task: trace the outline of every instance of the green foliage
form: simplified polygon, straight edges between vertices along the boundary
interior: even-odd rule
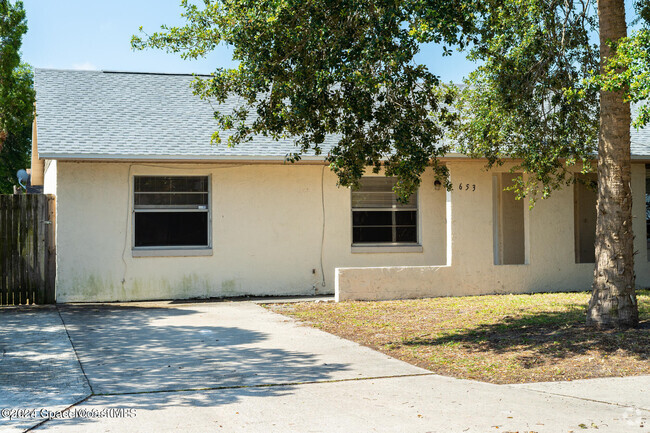
[[[471,156],[487,158],[487,167],[503,164],[505,158],[513,158],[516,162],[513,172],[524,172],[513,188],[520,197],[526,195],[533,204],[539,193],[544,199],[554,190],[575,180],[567,168],[581,162],[583,172],[592,170],[589,162],[596,150],[598,129],[598,90],[583,86],[583,81],[598,64],[598,48],[589,42],[589,33],[595,26],[595,12],[588,2],[566,2],[562,0],[506,0],[493,3],[476,23],[477,37],[468,57],[484,62],[468,79],[457,104],[461,117],[461,124],[452,135],[458,141],[461,151]]]
[[[639,17],[643,23],[643,28],[635,32],[629,37],[620,39],[615,47],[615,54],[607,60],[601,74],[594,76],[589,83],[604,90],[611,91],[624,91],[626,101],[639,103],[638,116],[633,121],[633,127],[642,128],[650,122],[650,105],[646,101],[650,95],[650,1],[644,0],[635,4]]]
[[[594,9],[588,1],[540,0],[405,0],[205,0],[202,8],[183,1],[185,27],[162,27],[162,31],[132,39],[133,49],[155,48],[177,53],[188,60],[204,56],[220,44],[232,46],[237,69],[217,69],[210,78],[197,78],[193,90],[202,97],[221,102],[230,94],[239,95],[245,105],[225,115],[215,113],[219,130],[212,138],[218,144],[225,133],[229,147],[248,141],[256,134],[295,139],[299,150],[287,157],[293,162],[310,149],[319,155],[325,136],[337,137],[338,143],[326,157],[342,185],[357,187],[359,178],[370,165],[376,173],[384,166],[387,175],[399,177],[395,192],[406,198],[418,185],[423,172],[429,165],[449,189],[448,172],[438,159],[453,149],[488,159],[488,167],[501,164],[506,157],[520,160],[517,169],[529,174],[517,184],[517,192],[534,197],[541,187],[543,197],[571,180],[566,167],[581,162],[586,172],[596,145],[598,110],[597,92],[581,85],[583,80],[597,64],[598,50],[589,43],[589,33],[594,27]],[[460,93],[459,110],[450,110],[459,89],[440,85],[437,76],[414,60],[421,43],[435,42],[470,51],[471,59],[484,61]],[[447,134],[460,143],[460,149],[453,148]],[[456,124],[462,113],[461,128]]]
[[[447,168],[436,159],[449,151],[449,145],[441,140],[445,129],[451,129],[456,116],[447,110],[453,94],[438,86],[439,79],[424,66],[413,61],[422,41],[441,40],[464,44],[462,29],[470,26],[471,16],[462,1],[338,0],[236,0],[208,1],[201,8],[182,1],[187,24],[182,27],[161,27],[163,31],[131,39],[134,49],[154,48],[163,49],[190,59],[204,56],[222,42],[231,46],[239,67],[234,69],[218,68],[210,78],[196,78],[194,90],[201,97],[222,102],[229,93],[239,95],[245,105],[226,115],[215,113],[219,128],[228,135],[227,144],[231,146],[248,141],[256,134],[295,139],[297,151],[287,157],[292,161],[299,160],[300,154],[311,150],[319,155],[326,136],[336,137],[339,141],[326,157],[342,185],[357,186],[359,178],[370,165],[376,173],[383,167],[388,175],[399,177],[395,191],[402,197],[408,197],[420,183],[420,176],[427,166],[432,166],[440,180],[447,182]],[[220,143],[222,136],[218,131],[213,137],[213,142]]]
[[[638,15],[638,19],[644,22],[647,27],[650,23],[650,0],[636,0],[635,3],[635,8]]]
[[[12,193],[13,185],[17,185],[16,176],[17,170],[28,167],[31,148],[31,131],[33,116],[33,105],[35,96],[33,88],[33,75],[28,66],[20,62],[20,48],[23,34],[27,31],[25,13],[22,2],[18,1],[13,5],[6,0],[0,0],[0,193]]]

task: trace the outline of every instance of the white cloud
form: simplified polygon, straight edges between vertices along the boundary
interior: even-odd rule
[[[93,64],[89,62],[85,62],[83,63],[76,63],[72,65],[72,69],[75,70],[98,70],[99,68]]]

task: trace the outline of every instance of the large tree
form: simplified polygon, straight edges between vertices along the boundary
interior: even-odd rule
[[[34,104],[33,76],[29,67],[20,61],[20,49],[22,42],[22,37],[27,31],[26,17],[22,2],[11,3],[7,0],[0,0],[0,193],[10,193],[17,184],[16,175],[17,170],[28,167],[31,148],[31,139]]]
[[[628,327],[638,325],[638,310],[636,305],[632,221],[632,198],[630,190],[630,108],[625,99],[627,88],[610,89],[591,86],[594,75],[613,56],[618,40],[626,35],[625,10],[623,0],[599,0],[597,10],[590,0],[525,0],[516,2],[497,2],[478,28],[480,38],[471,52],[472,57],[485,62],[471,77],[459,105],[465,113],[457,137],[463,149],[471,155],[488,157],[488,165],[503,163],[504,158],[517,158],[520,162],[516,169],[529,175],[520,179],[515,188],[519,194],[533,199],[541,188],[544,198],[554,189],[575,180],[570,166],[578,163],[583,171],[592,170],[590,161],[597,150],[598,192],[596,239],[596,261],[592,294],[587,313],[587,323],[599,327]],[[598,29],[600,46],[590,46],[590,31]],[[624,74],[624,68],[616,68],[616,74]]]
[[[600,91],[600,129],[598,145],[598,206],[596,230],[596,263],[592,296],[590,300],[587,315],[587,323],[601,327],[629,327],[638,325],[638,307],[636,302],[632,221],[630,130],[631,117],[630,110],[630,103],[625,101],[625,89],[617,91],[604,90]],[[627,36],[624,0],[599,0],[598,6],[601,66],[615,53],[616,42]]]
[[[421,173],[430,165],[441,180],[448,181],[447,171],[438,159],[452,148],[449,140],[442,140],[446,131],[453,130],[458,114],[447,110],[456,91],[440,85],[438,78],[423,65],[414,62],[422,42],[438,42],[463,49],[471,45],[471,56],[486,63],[476,74],[459,107],[471,109],[456,137],[469,155],[487,157],[490,165],[511,156],[522,160],[521,168],[532,174],[531,181],[519,184],[519,192],[531,196],[542,190],[543,196],[573,180],[566,166],[580,162],[587,171],[597,137],[599,154],[598,260],[589,320],[600,325],[634,326],[635,308],[629,182],[629,115],[620,94],[602,92],[600,131],[598,136],[598,93],[581,83],[598,64],[597,48],[589,44],[589,31],[597,26],[591,1],[539,0],[405,0],[205,0],[202,8],[182,1],[187,24],[132,39],[133,48],[161,48],[192,59],[205,55],[221,43],[231,45],[238,68],[216,70],[212,77],[195,81],[195,93],[222,102],[230,92],[239,95],[246,104],[228,114],[215,114],[220,131],[227,131],[229,146],[244,142],[256,134],[295,138],[300,151],[289,158],[298,160],[300,152],[318,151],[326,136],[337,136],[338,142],[326,157],[342,185],[355,186],[368,165],[398,178],[396,193],[406,197],[419,185]],[[623,0],[600,0],[601,57],[607,57],[610,48],[604,41],[618,39],[625,31]],[[216,143],[223,137],[215,132]]]

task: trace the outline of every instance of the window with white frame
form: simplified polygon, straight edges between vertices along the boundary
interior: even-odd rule
[[[396,194],[392,191],[397,179],[388,177],[364,177],[360,180],[361,184],[360,189],[352,191],[352,237],[354,245],[417,245],[418,239],[417,193],[412,195],[406,203],[398,202]]]
[[[209,176],[134,176],[134,216],[133,220],[134,238],[134,248],[206,248],[210,246]]]

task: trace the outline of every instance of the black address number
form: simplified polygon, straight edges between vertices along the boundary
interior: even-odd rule
[[[476,184],[464,184],[460,183],[458,187],[459,190],[471,191],[475,191],[476,189]]]

